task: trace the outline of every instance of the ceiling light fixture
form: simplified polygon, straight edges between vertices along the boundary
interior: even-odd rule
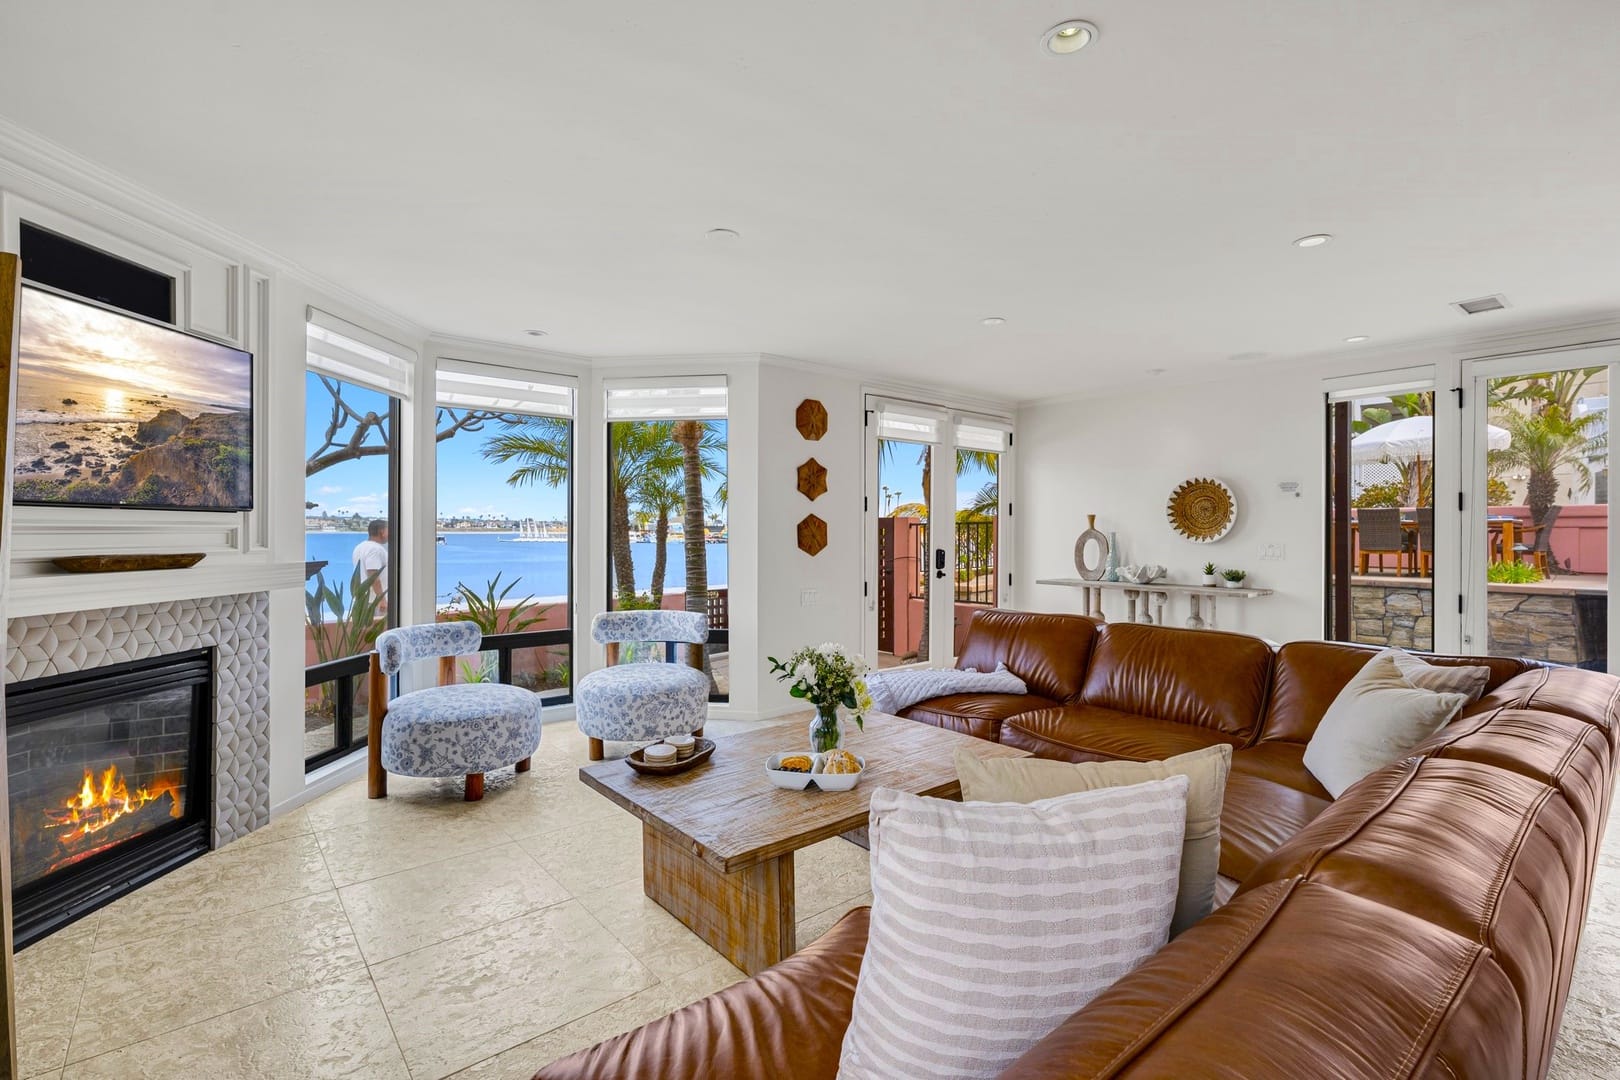
[[[548,331],[540,329],[529,329],[524,331],[526,335],[534,337],[542,337],[547,335]]]
[[[1369,335],[1354,335],[1344,338],[1345,343],[1359,343],[1369,340]]]
[[[1099,33],[1095,24],[1082,20],[1066,20],[1047,30],[1041,40],[1043,48],[1050,54],[1062,56],[1076,53],[1097,40]]]
[[[714,228],[707,231],[706,238],[713,240],[728,241],[740,238],[740,233],[735,230],[727,228]]]
[[[1311,248],[1323,245],[1333,239],[1332,234],[1312,234],[1300,237],[1293,241],[1294,246],[1302,248]]]
[[[982,325],[989,326],[998,326],[1003,325],[1006,321],[1005,317],[994,316],[986,317],[981,320]]]

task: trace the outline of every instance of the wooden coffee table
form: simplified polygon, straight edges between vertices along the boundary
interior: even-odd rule
[[[782,960],[796,951],[793,851],[866,826],[872,792],[883,786],[914,794],[953,798],[961,793],[953,761],[956,749],[965,747],[981,757],[1025,757],[1028,752],[893,716],[869,714],[864,733],[849,725],[846,747],[866,760],[866,772],[851,792],[787,791],[771,786],[763,764],[772,752],[803,748],[809,716],[714,740],[718,745],[709,763],[673,777],[649,777],[635,772],[621,759],[581,767],[580,779],[643,821],[644,892],[750,976]]]

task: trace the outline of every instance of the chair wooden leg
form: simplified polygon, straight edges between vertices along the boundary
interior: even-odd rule
[[[368,799],[386,798],[387,793],[387,774],[381,762],[382,731],[386,710],[389,687],[387,676],[382,672],[378,654],[373,652],[370,657],[368,676],[368,744],[367,748],[368,770]]]
[[[592,761],[600,761],[604,759],[604,748],[603,741],[597,738],[591,737],[588,742],[588,758]]]
[[[1359,567],[1361,576],[1368,576],[1370,565],[1370,557],[1368,553],[1362,552],[1359,557]]]
[[[524,773],[530,771],[531,767],[531,758],[526,757],[517,762],[514,769],[518,773]]]
[[[466,774],[464,799],[469,802],[480,801],[484,796],[484,774],[480,772]]]

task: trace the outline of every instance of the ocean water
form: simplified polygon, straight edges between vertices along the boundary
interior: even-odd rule
[[[436,592],[439,602],[447,601],[461,582],[480,594],[498,571],[502,576],[502,588],[517,577],[522,580],[508,597],[562,598],[567,595],[570,544],[561,542],[512,542],[512,534],[447,532],[444,543],[436,545]],[[339,575],[345,582],[352,571],[352,551],[365,535],[360,532],[315,532],[306,533],[306,559],[327,561],[329,565],[324,572],[328,581]],[[631,545],[638,589],[644,591],[649,587],[657,546],[650,542]],[[672,590],[684,587],[684,543],[678,539],[669,541],[665,588]],[[710,543],[707,547],[708,578],[711,586],[724,586],[727,582],[727,545]]]

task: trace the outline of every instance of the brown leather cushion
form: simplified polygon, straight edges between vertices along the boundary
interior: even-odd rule
[[[1031,694],[1024,695],[979,693],[944,696],[923,701],[900,711],[901,716],[947,729],[961,732],[991,741],[998,741],[1003,720],[1019,713],[1059,706],[1058,702],[1042,696]]]
[[[1559,713],[1592,723],[1603,731],[1611,747],[1620,749],[1620,677],[1568,668],[1540,668],[1524,674],[1488,691],[1482,700],[1465,711],[1465,716],[1500,708],[1525,709]]]
[[[1271,697],[1260,731],[1260,740],[1287,740],[1308,743],[1327,708],[1361,667],[1380,651],[1379,647],[1338,642],[1298,641],[1282,645],[1276,652]],[[1530,663],[1507,658],[1446,656],[1417,653],[1431,663],[1444,666],[1486,666],[1492,670],[1486,688],[1494,688],[1529,669]]]
[[[1483,945],[1403,913],[1320,885],[1284,880],[1241,894],[1110,987],[1002,1073],[1000,1080],[1047,1080],[1057,1077],[1230,1080],[1290,1080],[1319,1076],[1347,1080],[1417,1076],[1443,1078],[1519,1075],[1506,1064],[1523,1060],[1523,1019],[1510,985]]]
[[[1081,704],[1222,732],[1244,742],[1256,729],[1268,693],[1272,664],[1272,650],[1261,638],[1215,631],[1197,631],[1129,623],[1113,623],[1101,627],[1079,699]]]
[[[604,1080],[608,1078],[659,1078],[663,1080],[708,1080],[715,1077],[767,1080],[790,1076],[804,1080],[832,1080],[836,1077],[843,1037],[850,1019],[856,982],[867,937],[869,908],[852,910],[814,943],[752,979],[734,985],[639,1028],[562,1059],[537,1071],[534,1080]]]
[[[1412,759],[1391,765],[1359,782],[1247,877],[1237,894],[1298,875],[1403,911],[1490,947],[1526,1009],[1525,1058],[1512,1064],[1513,1074],[1538,1076],[1544,1073],[1569,977],[1594,863],[1578,814],[1558,790],[1521,774],[1477,762],[1440,758]]]
[[[1249,751],[1238,751],[1234,756],[1232,772],[1228,776],[1220,826],[1221,836],[1220,873],[1241,881],[1249,877],[1259,864],[1332,804],[1325,792],[1320,796],[1300,791],[1238,767],[1238,761]]]
[[[1234,769],[1304,793],[1322,800],[1331,800],[1331,796],[1304,764],[1303,759],[1305,744],[1280,741],[1264,741],[1242,749],[1234,753]]]
[[[1209,729],[1096,707],[1073,705],[1019,714],[1002,723],[1001,743],[1023,749],[1042,757],[1078,762],[1097,760],[1157,760],[1222,743],[1235,744],[1241,740]]]
[[[1024,680],[1030,693],[1063,702],[1078,695],[1097,632],[1097,623],[1083,616],[989,609],[975,612],[970,622],[965,643],[956,667],[993,672],[1000,663]]]

